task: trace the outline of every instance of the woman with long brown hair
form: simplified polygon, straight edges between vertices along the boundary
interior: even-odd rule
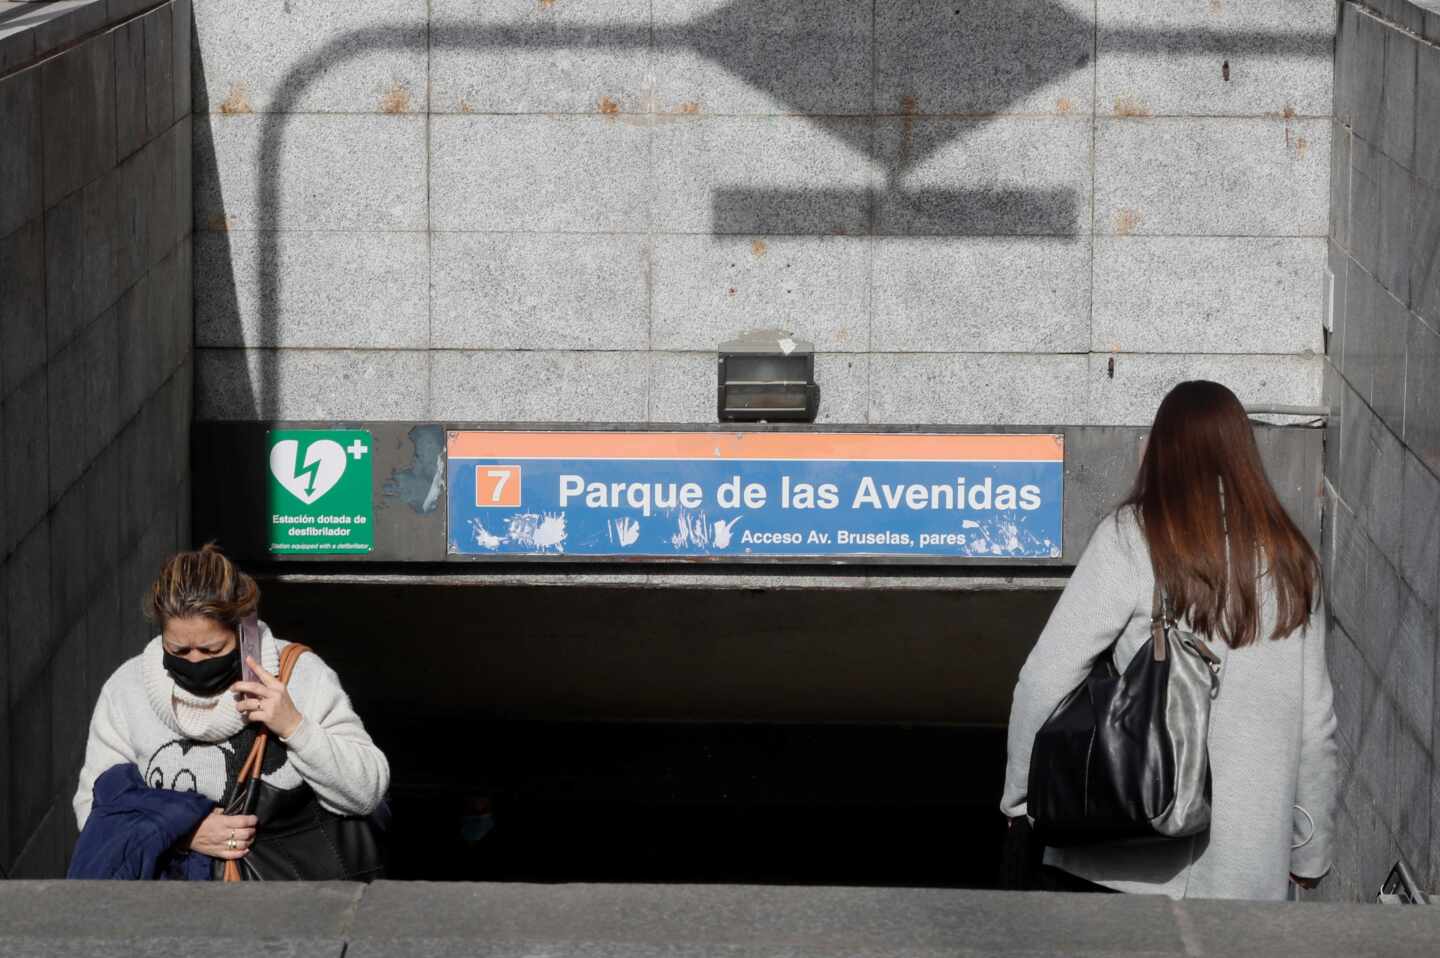
[[[1031,749],[1036,733],[1057,704],[1086,677],[1099,656],[1110,653],[1121,671],[1149,636],[1156,579],[1171,611],[1187,629],[1206,638],[1222,660],[1220,692],[1212,706],[1208,739],[1212,789],[1210,830],[1190,838],[1045,849],[1044,861],[1061,888],[1093,883],[1113,890],[1190,897],[1284,899],[1291,881],[1309,888],[1331,868],[1337,773],[1333,695],[1325,657],[1325,623],[1316,555],[1281,505],[1266,478],[1249,420],[1233,392],[1216,382],[1192,381],[1176,385],[1159,406],[1132,493],[1097,529],[1020,674],[1011,710],[1002,811],[1013,820],[1025,815]]]

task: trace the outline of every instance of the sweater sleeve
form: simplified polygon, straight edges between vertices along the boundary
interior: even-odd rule
[[[1312,616],[1303,638],[1303,679],[1301,711],[1301,738],[1295,804],[1304,814],[1296,811],[1298,847],[1291,850],[1291,874],[1308,878],[1320,878],[1330,870],[1333,859],[1334,821],[1338,787],[1338,767],[1336,734],[1337,720],[1333,705],[1333,688],[1327,665],[1326,648],[1326,613],[1322,605]]]
[[[364,815],[374,811],[389,788],[390,772],[387,758],[373,742],[343,689],[335,672],[313,653],[306,653],[297,663],[291,682],[293,701],[304,718],[290,737],[282,740],[288,749],[290,762],[305,781],[312,787],[323,806],[339,814]]]
[[[1008,726],[1007,763],[1001,810],[1009,818],[1026,814],[1030,757],[1035,734],[1061,699],[1087,676],[1095,661],[1115,641],[1136,612],[1140,576],[1134,546],[1127,540],[1137,532],[1129,515],[1107,515],[1096,530],[1018,676]]]
[[[128,743],[122,710],[117,707],[113,697],[111,683],[107,682],[102,688],[90,721],[85,755],[72,805],[76,816],[78,830],[83,830],[90,815],[93,802],[93,790],[96,779],[112,766],[136,762]]]

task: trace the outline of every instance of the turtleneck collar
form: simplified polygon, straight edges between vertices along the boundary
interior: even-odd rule
[[[229,739],[244,727],[245,721],[234,705],[228,690],[208,699],[194,696],[178,686],[163,665],[163,650],[161,638],[156,635],[142,652],[142,673],[147,699],[159,719],[180,736],[193,741],[217,742]],[[279,666],[279,653],[277,641],[265,623],[261,621],[261,665],[272,674],[277,674]]]

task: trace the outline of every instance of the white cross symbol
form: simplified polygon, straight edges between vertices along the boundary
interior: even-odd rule
[[[347,449],[348,453],[357,461],[370,449],[365,445],[357,437]]]

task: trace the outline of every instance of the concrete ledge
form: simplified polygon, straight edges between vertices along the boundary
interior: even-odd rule
[[[12,73],[74,45],[84,38],[107,29],[150,10],[168,4],[172,0],[0,0],[0,76]]]
[[[202,885],[3,881],[0,885],[0,953],[90,955],[118,953],[181,956],[251,954],[310,956],[607,956],[686,958],[693,956],[908,956],[1182,956],[1428,954],[1440,932],[1440,909],[1416,906],[1175,902],[1156,897],[1061,895],[930,889],[729,886],[454,884],[383,882],[372,885]]]

